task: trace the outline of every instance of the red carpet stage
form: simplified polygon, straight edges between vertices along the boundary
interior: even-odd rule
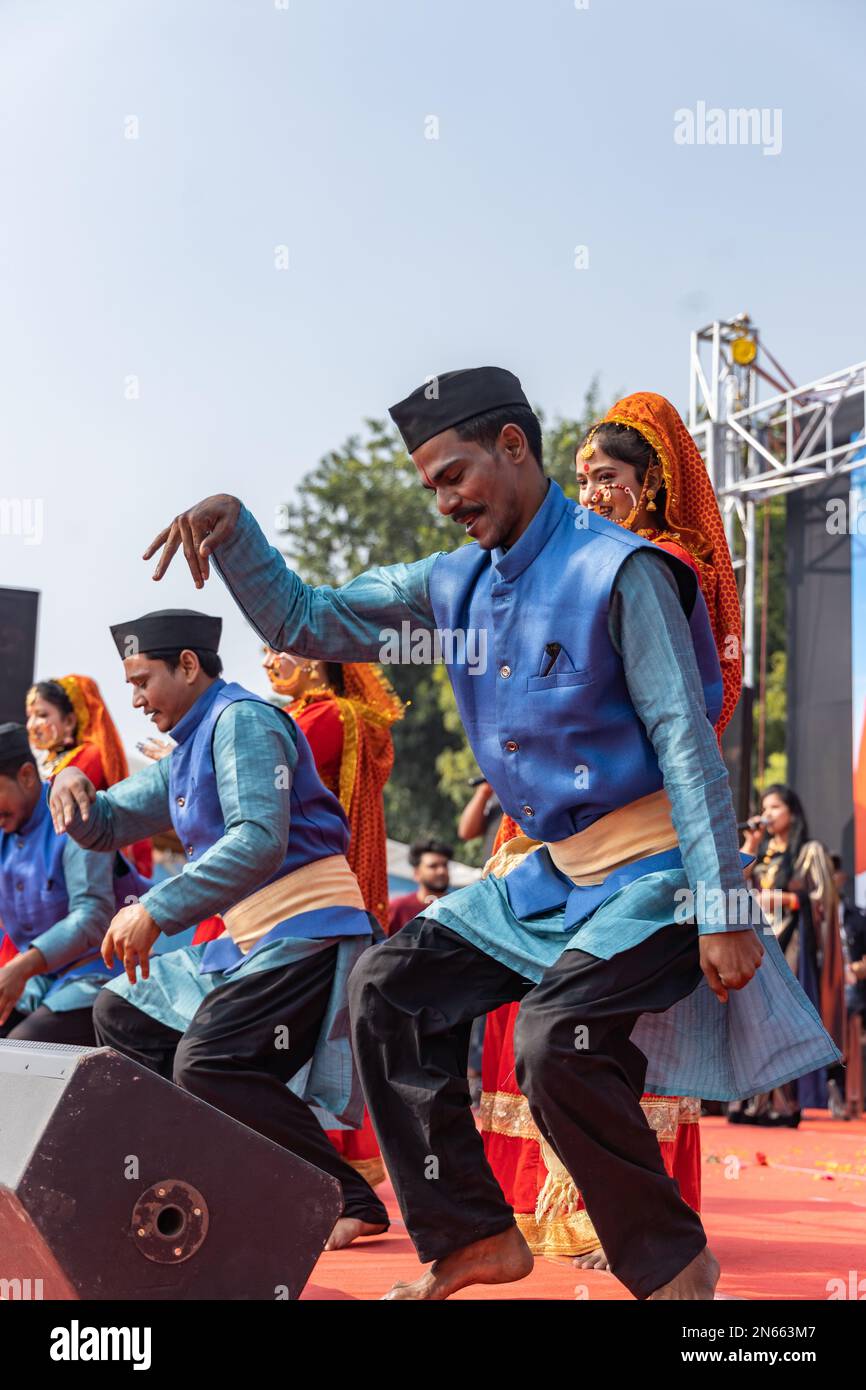
[[[722,1264],[721,1296],[734,1299],[826,1299],[832,1294],[847,1297],[866,1296],[866,1121],[832,1122],[824,1112],[809,1112],[797,1131],[732,1126],[719,1117],[702,1120],[704,1219],[712,1248]],[[395,1280],[416,1278],[420,1268],[402,1224],[390,1186],[380,1188],[394,1222],[388,1234],[321,1257],[302,1298],[314,1300],[379,1298]],[[533,1274],[517,1285],[463,1292],[457,1298],[617,1300],[631,1297],[607,1274],[574,1270],[570,1266],[538,1258]]]

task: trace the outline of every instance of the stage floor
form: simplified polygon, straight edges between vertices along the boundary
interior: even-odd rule
[[[866,1294],[866,1121],[832,1122],[824,1112],[810,1111],[797,1131],[732,1126],[714,1116],[701,1121],[702,1148],[703,1216],[710,1243],[722,1266],[719,1294],[731,1299],[825,1299],[862,1278],[861,1299]],[[321,1257],[302,1298],[313,1300],[378,1299],[397,1279],[410,1280],[421,1270],[398,1213],[390,1184],[379,1188],[394,1222],[387,1234]],[[455,1297],[493,1299],[617,1300],[631,1297],[610,1275],[576,1270],[568,1265],[537,1258],[533,1274],[516,1285],[467,1290]]]

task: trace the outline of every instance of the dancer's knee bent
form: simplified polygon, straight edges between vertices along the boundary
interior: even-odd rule
[[[94,1031],[98,1045],[112,1047],[119,1051],[124,1051],[124,1044],[129,1032],[130,1022],[130,1013],[135,1008],[126,999],[111,990],[101,989],[93,1005],[92,1017]]]
[[[172,1077],[174,1083],[191,1094],[207,1101],[213,1073],[213,1068],[205,1050],[195,1037],[184,1035],[179,1042],[174,1055]]]
[[[579,1087],[582,1068],[592,1057],[587,1027],[574,1019],[551,1014],[550,1008],[535,1008],[529,1000],[523,1002],[518,1012],[514,1033],[515,1074],[520,1089],[530,1101],[541,1098],[563,1066],[568,1066],[569,1083]]]
[[[395,1008],[399,1011],[399,1004],[395,1000],[395,988],[399,975],[399,963],[387,949],[387,943],[366,950],[353,968],[348,981],[348,998],[353,1031],[376,1030],[376,1023]]]

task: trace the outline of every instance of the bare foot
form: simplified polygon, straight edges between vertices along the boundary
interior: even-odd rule
[[[387,1230],[387,1224],[372,1224],[355,1218],[341,1217],[336,1223],[324,1247],[324,1251],[332,1251],[345,1248],[359,1237],[378,1235]]]
[[[588,1252],[581,1256],[572,1258],[572,1265],[578,1269],[609,1271],[609,1263],[603,1250],[600,1246],[593,1250]]]
[[[676,1277],[650,1295],[649,1300],[671,1300],[712,1301],[720,1274],[720,1266],[707,1246]]]
[[[494,1284],[518,1281],[526,1277],[534,1268],[534,1259],[524,1238],[515,1225],[506,1231],[473,1243],[437,1261],[416,1280],[410,1283],[399,1282],[384,1296],[384,1300],[444,1300],[460,1289],[474,1283]]]

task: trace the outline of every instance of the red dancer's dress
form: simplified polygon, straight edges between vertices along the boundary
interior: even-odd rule
[[[308,739],[321,779],[339,798],[351,825],[347,858],[358,879],[365,905],[387,933],[388,899],[386,832],[382,792],[393,765],[393,745],[389,726],[402,715],[402,705],[377,667],[356,662],[343,665],[344,697],[329,693],[290,705],[291,713]],[[373,1186],[385,1179],[385,1169],[366,1107],[360,1130],[329,1130],[327,1135],[343,1158]]]

